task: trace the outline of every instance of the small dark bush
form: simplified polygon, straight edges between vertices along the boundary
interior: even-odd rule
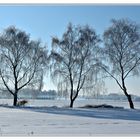
[[[29,102],[26,100],[20,100],[22,101],[18,101],[17,106],[23,106]]]
[[[105,104],[100,104],[102,105],[86,105],[80,108],[112,108],[119,109],[123,109],[123,107],[118,107]]]

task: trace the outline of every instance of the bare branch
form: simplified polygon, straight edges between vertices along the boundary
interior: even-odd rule
[[[3,75],[2,74],[1,69],[0,71],[0,75],[4,84],[9,92],[13,95],[14,95],[13,91],[11,90],[4,79]]]

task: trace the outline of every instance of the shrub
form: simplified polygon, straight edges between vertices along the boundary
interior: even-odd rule
[[[23,106],[29,102],[26,100],[20,100],[22,101],[18,101],[17,106]]]

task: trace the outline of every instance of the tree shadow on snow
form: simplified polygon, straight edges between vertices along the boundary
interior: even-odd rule
[[[103,119],[114,119],[127,120],[140,121],[140,110],[125,109],[117,108],[94,108],[91,109],[87,108],[89,109],[81,108],[75,108],[53,107],[55,106],[51,107],[10,107],[6,106],[9,108],[17,109],[21,109],[31,111],[43,113],[48,113],[60,115],[70,115],[84,117],[98,118]]]

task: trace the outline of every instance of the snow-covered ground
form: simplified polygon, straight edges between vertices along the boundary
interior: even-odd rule
[[[66,105],[68,101],[48,101],[50,106],[46,106],[46,100],[32,100],[28,106],[20,108],[6,107],[0,106],[0,135],[3,136],[140,136],[140,109],[135,110],[125,109],[105,109],[101,108],[97,109],[90,109],[80,108],[76,107],[72,109],[65,107],[56,107],[59,103],[59,106]],[[11,104],[11,100],[7,100],[7,103]],[[34,106],[39,101],[39,105]],[[84,104],[80,101],[79,105]],[[78,106],[78,102],[74,105]],[[5,102],[1,100],[0,103]]]
[[[116,106],[127,108],[129,108],[129,105],[127,101],[121,100],[111,100],[95,99],[79,99],[75,101],[74,106],[75,107],[83,106],[88,104],[92,105],[105,104]],[[28,99],[28,106],[53,106],[62,107],[69,106],[70,102],[69,99],[65,99],[51,100],[40,100],[32,99]],[[0,99],[0,106],[1,104],[5,104],[12,105],[13,104],[13,100],[11,99]],[[134,101],[134,104],[136,109],[140,109],[140,101]]]

